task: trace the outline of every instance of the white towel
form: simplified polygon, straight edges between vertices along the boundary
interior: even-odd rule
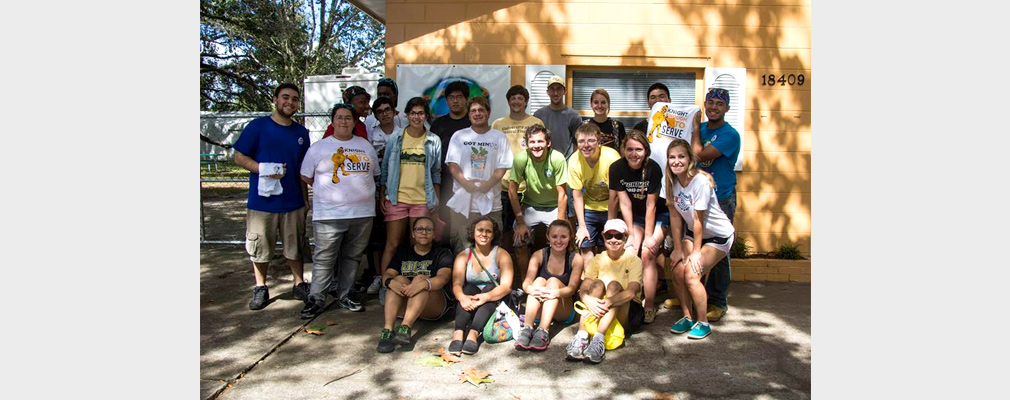
[[[446,204],[451,209],[465,216],[469,217],[470,213],[475,212],[485,216],[490,213],[493,206],[493,196],[498,193],[493,189],[485,193],[471,193],[466,191],[461,185],[455,184],[453,195]]]
[[[264,162],[259,164],[259,169],[258,194],[264,197],[268,197],[272,195],[279,195],[283,193],[283,188],[279,179],[268,177],[271,175],[280,174],[284,174],[284,166],[280,163],[270,163]]]

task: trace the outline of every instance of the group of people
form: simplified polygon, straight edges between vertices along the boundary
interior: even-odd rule
[[[444,91],[450,114],[431,119],[427,99],[412,97],[401,112],[396,111],[398,89],[393,79],[380,79],[374,103],[365,89],[352,85],[331,111],[331,123],[322,139],[310,145],[307,129],[291,119],[298,108],[300,92],[296,85],[282,84],[274,92],[274,114],[250,122],[234,145],[236,163],[250,171],[246,242],[256,280],[249,309],[260,310],[270,302],[264,276],[279,230],[286,261],[294,277],[293,297],[306,303],[299,315],[309,320],[325,311],[327,294],[351,312],[365,309],[352,288],[369,247],[376,253],[374,286],[380,290],[385,319],[376,350],[386,352],[411,343],[416,320],[437,320],[454,313],[455,323],[448,352],[474,355],[479,349],[481,331],[501,301],[518,287],[526,294],[524,324],[514,330],[516,350],[546,350],[551,323],[578,324],[578,331],[567,349],[567,359],[600,363],[605,355],[604,333],[615,320],[629,333],[655,320],[659,270],[663,270],[677,301],[667,300],[667,309],[679,305],[684,316],[670,327],[671,332],[702,340],[712,332],[709,323],[722,317],[727,309],[726,296],[730,278],[728,253],[734,238],[733,218],[736,202],[734,166],[740,150],[740,134],[723,119],[731,102],[726,89],[709,89],[704,104],[706,123],[697,115],[690,140],[646,136],[646,120],[626,132],[623,124],[609,117],[610,94],[602,88],[591,93],[594,116],[585,120],[565,104],[565,80],[556,76],[548,80],[549,104],[531,115],[526,112],[530,92],[519,84],[505,92],[510,115],[491,122],[489,100],[479,95],[469,99],[470,88],[462,81],[451,82]],[[301,256],[307,210],[311,208],[314,239],[312,283],[304,282]],[[658,82],[648,89],[648,105],[670,101],[668,87]],[[585,324],[589,317],[598,323],[591,338]],[[582,313],[575,312],[577,300],[586,306]]]

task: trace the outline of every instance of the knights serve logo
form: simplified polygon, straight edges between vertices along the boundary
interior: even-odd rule
[[[372,161],[365,152],[357,149],[346,149],[343,147],[339,147],[331,158],[334,164],[332,183],[340,183],[340,176],[349,176],[353,174],[371,173]]]

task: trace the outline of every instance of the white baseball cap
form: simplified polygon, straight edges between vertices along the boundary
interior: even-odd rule
[[[628,228],[626,224],[623,220],[619,219],[611,219],[606,222],[604,228],[603,232],[614,231],[621,233],[626,233]]]

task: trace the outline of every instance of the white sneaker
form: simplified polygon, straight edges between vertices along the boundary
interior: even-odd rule
[[[374,280],[373,281],[367,289],[367,294],[373,295],[379,293],[379,291],[381,287],[381,276],[375,276]]]

